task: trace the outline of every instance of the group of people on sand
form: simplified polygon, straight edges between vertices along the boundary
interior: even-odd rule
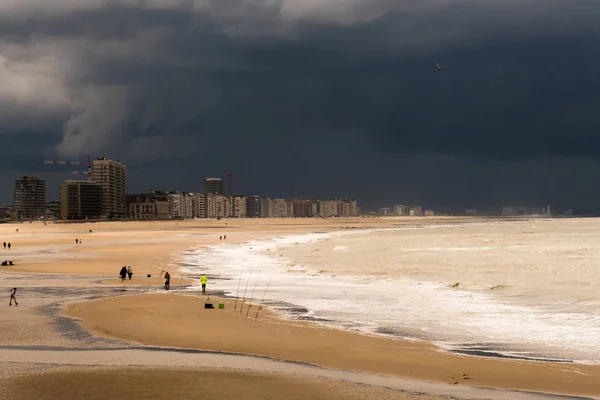
[[[81,244],[82,244],[82,239],[78,238],[75,239],[76,245]]]
[[[3,243],[3,247],[5,251],[8,248],[9,251],[11,248],[11,243],[9,242],[8,244],[5,240]]]
[[[1,263],[2,266],[13,266],[15,265],[13,261],[11,260],[6,260]]]
[[[227,238],[227,236],[226,235],[222,235],[221,237],[220,235],[220,240],[226,240]]]
[[[131,266],[123,266],[121,269],[119,274],[122,281],[123,281],[128,277],[130,281],[132,278],[133,273],[132,268]]]

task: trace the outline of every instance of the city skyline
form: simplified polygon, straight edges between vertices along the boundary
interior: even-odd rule
[[[45,176],[51,198],[57,198],[56,188],[66,177],[43,160],[83,159],[103,153],[127,162],[132,192],[158,188],[198,191],[204,177],[235,174],[235,191],[273,196],[355,197],[365,208],[375,209],[398,202],[422,204],[440,211],[499,208],[507,204],[533,206],[551,203],[556,209],[585,209],[600,213],[600,190],[593,185],[600,175],[600,144],[598,140],[600,89],[596,66],[600,58],[600,3],[592,0],[507,2],[500,0],[397,1],[355,0],[352,7],[304,0],[240,1],[207,8],[190,8],[190,2],[155,0],[149,2],[94,0],[87,2],[42,2],[32,9],[27,2],[15,2],[0,11],[0,73],[4,83],[0,99],[0,130],[4,151],[0,164],[5,177],[0,183],[0,203],[11,202],[12,181],[23,175]]]

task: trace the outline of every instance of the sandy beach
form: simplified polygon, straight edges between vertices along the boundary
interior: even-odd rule
[[[0,241],[11,242],[11,250],[1,250],[1,258],[13,260],[16,266],[1,267],[0,284],[6,291],[13,286],[19,287],[19,307],[3,307],[0,313],[0,327],[4,333],[0,341],[0,352],[16,350],[5,358],[12,365],[28,365],[26,360],[19,361],[18,351],[26,351],[37,346],[88,349],[154,346],[208,350],[256,355],[332,368],[441,384],[440,391],[430,395],[432,399],[458,387],[485,387],[593,397],[600,395],[600,370],[598,366],[533,362],[472,357],[442,352],[432,344],[371,336],[328,328],[304,321],[286,321],[264,308],[255,320],[256,306],[247,314],[229,299],[210,298],[213,303],[225,303],[225,309],[204,310],[205,297],[162,291],[161,272],[170,271],[173,289],[196,283],[178,273],[178,254],[201,246],[220,243],[219,236],[226,235],[229,243],[293,234],[369,228],[387,228],[410,224],[446,224],[473,220],[436,218],[376,219],[361,218],[345,220],[246,220],[100,223],[92,224],[0,224]],[[246,393],[245,398],[264,398],[264,393],[277,393],[278,398],[327,398],[324,393],[331,393],[331,398],[373,398],[360,393],[360,387],[347,387],[332,379],[317,378],[304,382],[286,375],[264,375],[264,371],[225,372],[220,369],[185,368],[176,370],[152,367],[144,371],[128,371],[129,380],[114,378],[123,375],[117,370],[85,367],[56,369],[56,361],[48,360],[49,371],[24,368],[2,370],[2,386],[10,388],[13,398],[52,398],[47,393],[59,393],[60,382],[83,378],[82,390],[96,390],[103,379],[116,379],[115,387],[130,387],[117,392],[143,397],[150,394],[165,399],[168,393],[155,377],[162,376],[172,386],[181,388],[180,398],[196,390],[195,376],[212,377],[202,390],[232,398]],[[377,391],[377,398],[418,398],[416,393]],[[133,266],[134,279],[122,282],[116,276],[122,264]],[[305,389],[301,397],[296,397],[295,383]],[[237,385],[222,385],[224,374]],[[257,387],[256,381],[269,381],[268,385]],[[125,362],[120,368],[126,369],[132,366]],[[79,320],[82,328],[70,318]]]

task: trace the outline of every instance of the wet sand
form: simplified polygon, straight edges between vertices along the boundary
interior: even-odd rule
[[[313,378],[280,373],[272,374],[230,370],[193,369],[117,368],[110,369],[94,368],[71,369],[24,375],[13,380],[4,388],[5,398],[46,400],[59,399],[79,399],[98,400],[103,399],[120,400],[143,399],[165,400],[176,399],[180,400],[213,399],[264,399],[269,398],[285,400],[315,399],[348,400],[353,399],[376,400],[437,400],[443,397],[413,395],[379,387],[319,378]]]

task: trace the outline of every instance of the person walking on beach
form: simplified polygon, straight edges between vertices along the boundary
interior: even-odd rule
[[[170,275],[167,271],[165,274],[165,284],[164,286],[165,290],[169,290],[170,288]]]
[[[124,281],[126,277],[127,273],[127,268],[124,266],[123,266],[120,271],[120,276],[122,281]]]
[[[3,242],[4,250],[6,250],[7,244],[5,241]]]
[[[9,251],[11,248],[11,244],[9,241],[8,246]]]
[[[203,274],[200,279],[202,288],[202,293],[205,294],[206,292],[206,290],[207,278],[205,274]]]
[[[9,306],[12,306],[12,302],[14,299],[15,305],[19,306],[15,296],[16,294],[17,288],[12,288],[10,291],[10,297]]]
[[[130,266],[128,266],[127,271],[128,277],[130,281],[131,279],[133,274],[132,269],[132,267]]]
[[[79,244],[79,241],[76,237],[76,245]]]

